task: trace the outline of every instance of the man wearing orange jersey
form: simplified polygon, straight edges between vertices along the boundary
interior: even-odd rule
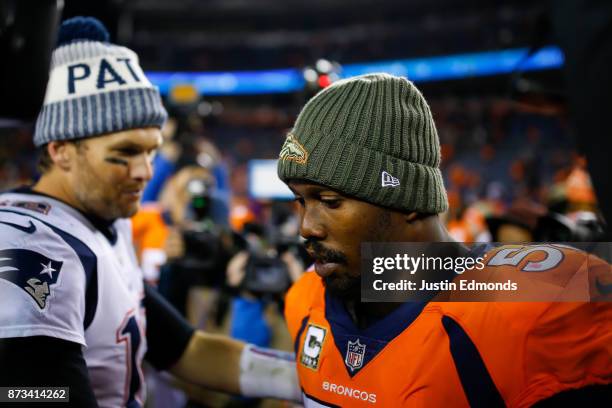
[[[612,377],[612,304],[608,302],[470,303],[431,301],[397,303],[361,302],[361,244],[371,242],[448,242],[453,241],[438,215],[447,209],[447,197],[439,168],[440,158],[439,141],[430,110],[421,93],[406,79],[383,74],[370,74],[337,82],[319,93],[303,108],[279,155],[278,174],[292,189],[300,206],[301,232],[315,267],[304,275],[287,294],[285,314],[295,345],[298,373],[306,407],[349,406],[499,407],[556,406],[569,403],[610,404]],[[608,263],[568,247],[551,247],[545,251],[523,246],[504,253],[500,247],[487,252],[483,262],[487,272],[497,276],[525,276],[530,269],[551,280],[546,284],[560,289],[584,268],[584,262],[598,270],[598,279],[578,289],[584,299],[611,300],[612,276]],[[470,254],[461,244],[454,244],[455,258]]]

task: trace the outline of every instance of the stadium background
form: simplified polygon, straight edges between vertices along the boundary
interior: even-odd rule
[[[585,164],[578,154],[565,109],[562,81],[558,62],[549,63],[554,69],[520,72],[525,64],[520,61],[502,68],[502,75],[479,74],[464,54],[519,49],[523,51],[532,46],[554,45],[554,37],[547,32],[547,3],[534,1],[472,2],[448,1],[439,2],[382,0],[377,2],[328,0],[310,1],[228,1],[155,0],[151,1],[105,1],[88,4],[66,1],[62,18],[77,15],[94,15],[107,24],[113,40],[132,48],[139,54],[143,68],[149,73],[164,73],[168,79],[176,72],[201,73],[212,72],[223,75],[248,71],[291,70],[299,75],[305,67],[314,67],[319,59],[327,59],[340,65],[388,63],[382,69],[397,70],[397,63],[431,57],[460,56],[447,70],[457,69],[457,65],[467,64],[455,79],[415,80],[432,107],[443,149],[443,168],[451,206],[450,222],[461,222],[466,208],[477,206],[485,216],[492,212],[500,214],[517,199],[529,199],[550,206],[569,198],[581,209],[593,209],[594,197],[582,172]],[[303,103],[313,92],[299,89],[306,81],[302,80],[292,91],[234,90],[211,91],[184,86],[190,81],[179,80],[162,83],[166,104],[179,125],[176,139],[185,145],[195,138],[204,138],[216,145],[229,172],[232,198],[230,206],[249,205],[247,163],[252,159],[274,159],[285,134]],[[3,127],[4,140],[12,140],[0,147],[0,187],[5,189],[35,178],[35,157],[31,145],[31,126]],[[526,104],[524,96],[532,88],[541,94]],[[517,76],[528,79],[527,89],[519,89]]]
[[[361,70],[381,70],[403,74],[416,82],[430,104],[442,145],[442,168],[449,197],[448,227],[459,241],[493,240],[487,228],[486,217],[534,226],[533,219],[553,214],[570,230],[580,223],[588,224],[587,231],[597,231],[599,212],[584,157],[578,152],[579,136],[572,130],[562,72],[563,58],[550,27],[549,2],[516,0],[500,2],[483,1],[367,0],[257,0],[111,0],[89,3],[65,0],[62,19],[78,15],[97,16],[109,29],[112,41],[130,47],[139,55],[142,67],[162,91],[171,118],[173,137],[166,152],[178,162],[193,160],[212,171],[226,207],[226,220],[240,234],[245,222],[270,223],[270,209],[279,203],[251,195],[250,161],[276,158],[286,133],[308,97],[335,79]],[[32,123],[0,121],[0,188],[5,190],[36,179],[36,153],[32,144]],[[204,293],[189,305],[188,317],[198,326],[212,329],[204,322],[211,295]],[[287,338],[279,334],[276,328],[274,345],[286,347]],[[272,313],[275,325],[282,326],[277,313]],[[291,206],[290,201],[280,200],[281,205]]]

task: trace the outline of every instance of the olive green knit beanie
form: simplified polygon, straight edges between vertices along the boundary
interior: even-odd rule
[[[285,182],[294,179],[306,180],[327,186],[343,193],[374,204],[397,209],[427,213],[439,213],[448,209],[447,198],[440,170],[440,149],[438,136],[429,107],[419,90],[407,79],[382,73],[359,76],[339,81],[320,92],[307,103],[300,113],[292,130],[287,136],[279,156],[278,175]]]

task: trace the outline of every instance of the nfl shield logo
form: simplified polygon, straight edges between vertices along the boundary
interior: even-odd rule
[[[358,338],[355,342],[349,341],[346,355],[345,360],[346,365],[353,371],[354,371],[362,367],[365,353],[366,346],[360,343]]]

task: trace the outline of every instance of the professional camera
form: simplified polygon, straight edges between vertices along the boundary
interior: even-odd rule
[[[269,256],[262,256],[250,254],[246,267],[246,271],[245,278],[243,282],[243,289],[257,295],[275,295],[284,293],[289,287],[291,283],[286,265],[280,258]]]
[[[232,254],[233,241],[231,233],[222,229],[211,217],[211,208],[215,205],[222,205],[212,197],[210,184],[206,180],[199,178],[194,178],[187,183],[187,190],[190,196],[186,210],[184,223],[182,227],[182,234],[184,246],[184,256],[174,261],[174,269],[178,268],[194,277],[194,284],[208,286],[221,286],[225,280],[225,268]]]
[[[539,220],[535,233],[536,240],[544,242],[564,241],[571,242],[593,242],[600,241],[604,236],[604,224],[594,213],[586,212],[574,213],[571,218],[562,214],[550,213]]]
[[[284,237],[274,225],[266,231],[262,226],[255,224],[247,224],[244,228],[244,237],[248,245],[249,257],[245,270],[245,277],[242,283],[242,288],[257,296],[273,296],[282,295],[292,285],[287,265],[280,257],[286,252],[291,251],[294,255],[299,256],[298,251],[299,241],[295,238]]]
[[[200,222],[207,220],[210,216],[211,204],[211,193],[210,195],[211,188],[210,184],[205,180],[198,178],[194,178],[187,183],[187,190],[191,197],[188,210],[188,215],[193,221]]]

